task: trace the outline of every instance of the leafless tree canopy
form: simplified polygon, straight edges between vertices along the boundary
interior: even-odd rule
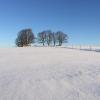
[[[38,37],[39,43],[42,43],[44,47],[46,40],[46,35],[45,31],[38,33]]]
[[[58,41],[59,45],[60,46],[61,46],[63,42],[67,42],[68,38],[68,35],[62,32],[63,31],[59,31],[57,32],[56,33],[56,40]]]
[[[27,46],[32,43],[33,43],[35,38],[33,33],[31,29],[24,29],[19,32],[15,42],[17,43],[15,44],[19,47]]]
[[[43,47],[46,43],[49,47],[51,45],[55,46],[57,43],[59,46],[63,45],[61,44],[68,41],[68,35],[64,33],[62,31],[54,32],[50,31],[52,30],[45,30],[47,31],[40,32],[38,35],[39,43],[42,43],[43,45]]]
[[[55,45],[60,46],[65,42],[68,42],[68,35],[61,31],[55,32],[50,31],[52,30],[46,30],[39,33],[38,32],[37,38],[35,38],[34,33],[33,34],[32,29],[25,29],[21,30],[18,34],[15,42],[18,47],[28,46],[36,41],[35,40],[35,39],[39,41],[38,42],[43,44],[44,47],[45,45],[52,46],[57,46]]]

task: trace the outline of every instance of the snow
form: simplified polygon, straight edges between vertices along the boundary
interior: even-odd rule
[[[73,49],[62,48],[46,47],[30,47],[28,48],[1,48],[0,51],[0,100],[100,100],[100,53],[98,52],[84,51]]]
[[[87,51],[91,51],[100,52],[100,45],[63,45],[62,47],[64,48],[75,49]]]

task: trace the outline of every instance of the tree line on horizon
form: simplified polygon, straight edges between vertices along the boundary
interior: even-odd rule
[[[38,33],[36,38],[35,34],[32,32],[32,29],[24,29],[20,31],[19,30],[17,37],[15,41],[16,46],[19,47],[30,46],[28,45],[32,44],[36,42],[41,43],[44,47],[45,45],[52,46],[62,46],[63,43],[67,43],[68,41],[68,35],[65,33],[61,31],[53,32],[50,30],[46,30]]]

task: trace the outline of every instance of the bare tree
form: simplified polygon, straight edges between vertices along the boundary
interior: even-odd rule
[[[44,47],[46,40],[46,35],[45,31],[38,33],[38,38],[39,42],[43,44]]]
[[[58,41],[59,45],[60,46],[61,46],[63,42],[68,42],[68,35],[62,32],[63,31],[60,31],[56,32],[56,38],[57,36],[56,40]]]
[[[52,32],[53,31],[47,30],[39,33],[38,34],[38,38],[40,43],[43,43],[43,47],[46,42],[49,47],[52,42]]]
[[[50,45],[51,44],[53,39],[53,35],[51,30],[47,30],[46,32],[45,30],[46,37],[46,41],[49,47]]]
[[[58,41],[59,45],[60,46],[61,46],[63,42],[67,42],[68,40],[68,35],[64,33],[61,31],[55,32],[57,33],[50,31],[52,30],[48,30],[38,33],[38,38],[40,43],[43,43],[43,47],[46,42],[49,47],[51,43],[52,44],[53,43],[54,47]]]
[[[31,29],[24,29],[19,32],[15,42],[18,47],[28,46],[30,44],[34,42],[35,38],[35,37]]]
[[[52,35],[54,47],[56,44],[56,35],[53,31]]]

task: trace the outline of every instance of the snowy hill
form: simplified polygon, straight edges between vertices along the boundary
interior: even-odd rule
[[[63,48],[43,47],[32,47],[28,48],[4,48],[0,49],[0,100],[100,100],[100,53],[96,52],[82,51]]]

